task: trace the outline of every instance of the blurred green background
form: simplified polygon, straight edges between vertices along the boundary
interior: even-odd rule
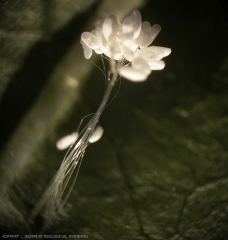
[[[86,234],[91,239],[168,239],[172,240],[203,239],[228,240],[228,10],[226,1],[212,0],[173,0],[169,1],[163,0],[108,0],[104,1],[90,0],[37,0],[33,1],[23,0],[8,1],[0,0],[0,145],[1,149],[0,162],[0,234],[38,234],[43,221],[42,214],[38,215],[34,224],[29,224],[29,216],[59,167],[66,152],[57,150],[55,144],[58,139],[76,130],[80,120],[85,116],[97,110],[105,89],[105,81],[102,73],[93,63],[103,67],[99,57],[93,56],[92,60],[85,60],[79,41],[82,31],[92,31],[94,21],[115,13],[120,19],[135,9],[139,9],[143,18],[152,24],[160,23],[162,30],[152,45],[168,47],[172,49],[171,55],[165,59],[166,67],[161,71],[154,71],[146,82],[133,83],[124,79],[113,89],[113,97],[118,94],[104,112],[99,123],[104,129],[104,134],[101,140],[88,146],[84,157],[77,181],[58,222],[46,231],[50,234]]]

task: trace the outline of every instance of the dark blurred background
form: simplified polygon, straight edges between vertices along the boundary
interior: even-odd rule
[[[37,234],[43,222],[42,212],[32,225],[28,220],[32,210],[60,165],[65,153],[56,149],[55,144],[58,139],[76,130],[81,118],[97,110],[105,88],[105,81],[102,73],[93,63],[103,67],[100,58],[85,59],[79,43],[81,32],[92,30],[94,20],[113,14],[123,17],[137,7],[140,11],[143,19],[153,24],[160,23],[162,30],[152,45],[168,47],[172,49],[171,55],[165,59],[166,67],[161,71],[154,71],[145,83],[132,83],[124,79],[114,88],[113,95],[114,99],[104,112],[99,124],[104,128],[104,135],[100,141],[89,146],[84,157],[77,182],[65,207],[65,212],[53,226],[46,232],[50,234],[86,234],[91,239],[170,239],[174,240],[201,239],[228,239],[228,43],[228,12],[227,1],[211,0],[186,1],[174,0],[170,1],[160,0],[137,1],[91,0],[49,0],[18,0],[12,1],[0,0],[0,175],[1,197],[0,204],[0,233],[5,234]]]

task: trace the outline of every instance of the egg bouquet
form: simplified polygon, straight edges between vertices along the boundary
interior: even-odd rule
[[[68,198],[77,177],[80,166],[86,149],[89,144],[100,138],[103,132],[102,127],[97,127],[100,117],[108,102],[112,90],[117,81],[121,78],[134,82],[141,82],[146,80],[153,70],[161,70],[166,66],[162,59],[171,53],[171,49],[166,47],[152,46],[151,45],[161,29],[160,25],[156,24],[152,25],[146,21],[142,22],[141,14],[138,10],[134,10],[120,22],[115,15],[111,15],[103,20],[98,20],[94,23],[95,29],[90,32],[83,32],[81,36],[81,43],[84,51],[84,55],[87,60],[91,57],[93,52],[101,55],[108,60],[110,67],[108,81],[103,98],[97,111],[80,133],[77,134],[77,139],[73,142],[68,150],[58,171],[41,199],[33,211],[31,219],[34,219],[37,214],[42,210],[45,221],[43,230],[50,226],[57,218]],[[74,172],[76,173],[70,187],[67,187]]]

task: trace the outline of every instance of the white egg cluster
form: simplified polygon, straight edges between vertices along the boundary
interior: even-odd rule
[[[107,18],[103,20],[97,20],[95,23],[95,31],[81,33],[81,44],[83,45],[84,53],[86,59],[90,58],[93,50],[98,54],[105,54],[108,58],[116,60],[116,66],[115,68],[119,75],[131,81],[145,81],[152,70],[160,70],[164,68],[165,64],[161,59],[167,56],[171,53],[171,49],[169,48],[153,46],[149,46],[157,36],[161,29],[160,25],[156,24],[151,27],[150,23],[146,21],[142,22],[141,15],[138,10],[133,10],[131,14],[123,19],[122,23],[113,15],[111,15]]]

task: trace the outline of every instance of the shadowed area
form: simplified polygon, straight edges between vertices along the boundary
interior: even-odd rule
[[[33,104],[53,71],[58,65],[59,62],[65,55],[75,41],[80,38],[80,34],[87,18],[93,13],[101,1],[97,1],[88,8],[86,12],[77,14],[59,30],[50,35],[49,25],[51,20],[50,13],[50,9],[53,8],[53,2],[49,1],[42,1],[43,15],[43,22],[41,26],[42,35],[40,39],[32,46],[24,57],[22,66],[15,72],[12,78],[7,85],[6,89],[1,97],[0,106],[0,115],[5,117],[0,118],[0,149],[10,135],[11,135],[21,118]],[[7,14],[7,8],[1,13],[3,14]],[[23,11],[23,6],[22,4],[20,11]],[[7,41],[7,37],[6,39],[2,39],[2,41]]]

